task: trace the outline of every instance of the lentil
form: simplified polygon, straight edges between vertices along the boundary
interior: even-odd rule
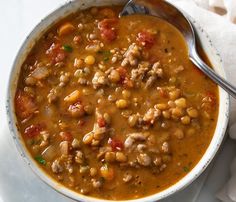
[[[189,116],[193,118],[197,118],[198,116],[198,111],[195,109],[191,107],[187,109],[187,112]]]
[[[181,122],[186,125],[187,125],[188,123],[189,125],[191,120],[189,116],[184,116],[181,118]]]
[[[184,98],[180,98],[176,100],[175,101],[176,106],[182,108],[186,108],[187,104],[186,103],[186,99]]]
[[[86,57],[84,61],[87,65],[93,65],[95,62],[95,57],[91,55],[90,55]]]
[[[116,152],[115,158],[116,156],[116,161],[121,162],[126,162],[127,161],[127,157],[121,152]]]
[[[128,102],[127,101],[123,99],[120,99],[116,101],[116,104],[117,108],[122,109],[127,108],[128,104]]]

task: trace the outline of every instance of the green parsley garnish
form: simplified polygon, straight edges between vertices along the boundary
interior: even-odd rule
[[[103,56],[103,61],[105,62],[109,61],[111,54],[112,53],[108,50],[103,50],[105,51],[100,50],[96,53],[104,55]]]
[[[190,167],[184,166],[183,169],[184,172],[189,172],[190,169],[188,168]]]
[[[109,57],[105,57],[103,60],[106,62],[109,61]]]
[[[73,48],[69,45],[64,45],[62,46],[63,50],[64,50],[68,52],[72,52],[73,50]]]
[[[35,144],[35,140],[31,140],[29,143],[31,146]]]
[[[99,178],[99,179],[101,183],[104,183],[105,181],[106,180],[102,177]]]
[[[36,156],[35,159],[36,161],[43,165],[46,165],[46,160],[42,158],[44,157],[41,156]]]

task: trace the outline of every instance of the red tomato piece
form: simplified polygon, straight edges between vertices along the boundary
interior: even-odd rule
[[[168,98],[168,94],[166,90],[162,88],[159,88],[157,89],[161,97],[166,98]]]
[[[103,29],[110,29],[115,26],[118,22],[118,19],[114,18],[110,18],[112,19],[105,19],[101,21],[98,23],[98,27],[100,30]]]
[[[45,127],[41,124],[33,124],[31,125],[25,129],[24,134],[29,138],[33,138],[40,134],[40,133],[43,129]]]
[[[83,38],[79,35],[77,35],[73,38],[73,42],[77,45],[79,45],[81,43],[82,39]]]
[[[113,139],[109,138],[108,143],[108,145],[109,143],[113,151],[121,151],[124,147],[124,145],[122,141],[117,139]]]
[[[78,121],[78,126],[80,127],[84,126],[86,122],[84,122],[86,121],[82,119]]]
[[[147,48],[151,48],[154,44],[155,43],[155,39],[154,35],[146,31],[141,31],[143,32],[139,32],[137,37],[137,41],[143,46]]]
[[[69,132],[60,132],[60,135],[63,141],[72,141],[73,139],[73,137],[71,133]]]
[[[124,86],[128,88],[132,88],[134,86],[133,81],[129,79],[126,77],[123,82]]]
[[[128,78],[128,74],[126,68],[122,67],[118,67],[116,70],[118,71],[121,79],[120,78],[120,83],[124,85],[124,86],[128,88],[132,88],[134,86],[133,81]]]
[[[110,42],[116,39],[117,37],[117,33],[115,27],[115,26],[118,22],[118,20],[114,18],[110,19],[105,19],[101,21],[98,23],[98,27],[100,31],[102,39],[106,40],[106,41]]]
[[[126,68],[122,67],[118,67],[117,70],[118,71],[121,78],[121,81],[124,81],[127,76],[127,72]]]
[[[55,63],[64,61],[66,57],[66,53],[65,52],[62,48],[61,44],[57,43],[53,43],[50,47],[46,52],[46,53],[50,58],[52,63]]]
[[[16,114],[22,119],[28,118],[30,116],[34,113],[37,108],[36,104],[35,103],[31,97],[22,91],[18,91],[15,98],[15,102]]]
[[[215,93],[208,91],[207,90],[206,95],[208,98],[209,102],[213,105],[215,105],[216,101],[216,97]]]
[[[102,117],[98,117],[97,122],[99,127],[105,127],[106,126],[106,122],[104,118]]]
[[[109,29],[105,29],[101,31],[101,35],[102,39],[106,40],[106,41],[110,42],[116,39],[117,38],[117,34],[115,30]]]

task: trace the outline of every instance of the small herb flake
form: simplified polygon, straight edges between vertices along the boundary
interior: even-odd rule
[[[63,51],[64,50],[68,52],[72,52],[73,50],[73,48],[69,45],[63,45],[62,49],[63,47]]]
[[[183,168],[184,173],[185,172],[189,172],[189,167],[185,166]]]
[[[112,53],[108,50],[102,50],[104,51],[100,50],[96,53],[104,55],[103,56],[103,61],[105,62],[109,61],[111,54]]]
[[[104,177],[100,177],[99,179],[102,184],[106,181],[105,180]]]
[[[43,165],[47,164],[46,163],[46,160],[42,158],[44,157],[40,156],[36,156],[35,159],[36,161]]]
[[[29,144],[31,145],[31,146],[35,144],[35,140],[31,140]]]
[[[104,57],[103,61],[104,59],[104,63],[105,62],[109,61],[109,57]]]
[[[105,56],[110,56],[111,54],[112,53],[108,50],[100,50],[96,52],[99,54],[103,54]]]

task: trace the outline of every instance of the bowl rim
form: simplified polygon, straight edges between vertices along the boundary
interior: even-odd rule
[[[18,131],[16,118],[14,110],[14,98],[12,94],[13,83],[17,81],[19,76],[14,72],[18,69],[21,69],[22,64],[18,65],[18,61],[20,61],[21,53],[23,53],[27,47],[31,46],[36,41],[42,36],[39,33],[40,28],[45,21],[49,21],[53,16],[75,3],[76,2],[70,1],[55,9],[43,18],[32,30],[26,38],[19,49],[12,65],[8,82],[6,107],[9,129],[18,151],[22,157],[34,173],[45,183],[58,192],[74,200],[88,202],[111,202],[115,200],[108,200],[100,198],[96,198],[91,196],[86,196],[72,190],[59,183],[45,172],[35,161],[27,149]],[[229,118],[229,94],[224,91],[219,87],[219,111],[216,128],[213,136],[204,154],[192,170],[182,178],[174,184],[163,190],[157,193],[136,199],[119,200],[117,201],[142,202],[156,201],[167,197],[183,189],[193,182],[204,171],[216,154],[224,138]],[[219,73],[226,79],[226,76],[222,60],[219,53],[212,43],[207,33],[195,20],[190,17],[190,19],[197,31],[202,33],[208,41],[208,44],[201,44],[205,52],[206,45],[215,57]],[[66,15],[52,21],[54,22],[64,18]],[[109,2],[104,5],[112,5],[114,4]],[[47,26],[43,31],[47,30],[50,26]],[[224,120],[219,123],[220,117]],[[218,135],[216,134],[217,130],[220,130]],[[222,106],[224,113],[221,113]],[[211,59],[207,53],[207,55],[210,61]],[[216,146],[212,144],[216,142]],[[28,55],[29,50],[26,54]]]

